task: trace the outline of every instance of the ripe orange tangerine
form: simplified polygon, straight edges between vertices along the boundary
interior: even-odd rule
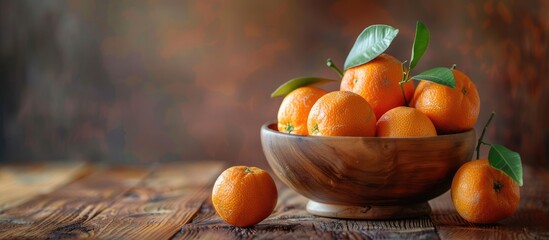
[[[416,89],[412,100],[410,106],[416,108],[429,117],[437,129],[439,133],[453,133],[462,132],[473,128],[477,120],[480,110],[480,98],[477,90],[475,84],[471,81],[469,77],[460,71],[454,69],[453,72],[456,83],[456,88],[454,89],[443,85],[428,81],[421,81],[418,85]]]
[[[417,109],[403,106],[399,106],[388,111],[380,117],[376,124],[376,136],[383,137],[405,137],[428,136],[436,136],[437,134],[434,125],[428,117]]]
[[[340,90],[345,91],[351,91],[360,95],[366,99],[375,113],[377,120],[386,112],[398,106],[402,106],[405,104],[403,95],[399,83],[401,81],[403,73],[402,64],[398,59],[388,54],[383,53],[374,59],[364,64],[346,70],[340,85]],[[414,94],[414,84],[412,80],[402,85],[408,102]]]
[[[519,185],[503,172],[494,168],[490,165],[488,160],[473,160],[461,166],[453,178],[451,189],[451,197],[454,205],[459,215],[469,222],[482,224],[493,223],[513,215],[519,205],[520,195]]]
[[[304,86],[306,87],[301,87],[294,90],[287,95],[285,97],[280,105],[277,117],[278,123],[278,130],[285,133],[303,135],[308,135],[307,124],[307,118],[312,107],[317,100],[327,92],[322,89],[310,86]]]
[[[276,206],[278,194],[275,183],[269,173],[257,167],[235,166],[227,169],[217,178],[212,191],[212,202],[216,211],[224,221],[234,226],[243,227],[254,225],[268,217]]]
[[[311,109],[308,118],[308,129],[309,135],[334,136],[375,136],[375,126],[376,120],[374,112],[366,100],[356,93],[345,91],[334,91],[327,94],[318,99]]]

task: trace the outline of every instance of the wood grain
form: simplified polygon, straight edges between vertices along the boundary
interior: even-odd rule
[[[11,208],[0,213],[0,239],[11,238],[60,238],[71,237],[71,235],[59,235],[58,232],[74,231],[76,229],[83,231],[81,223],[88,219],[92,218],[109,206],[118,198],[142,180],[151,170],[141,167],[137,168],[127,167],[116,167],[114,168],[95,168],[92,174],[80,180],[58,189],[50,193],[40,195],[15,208]]]
[[[120,199],[93,218],[85,221],[79,226],[86,231],[79,231],[79,229],[71,229],[62,234],[83,238],[118,239],[169,239],[186,223],[194,216],[202,204],[211,195],[211,185],[223,169],[224,164],[217,162],[204,162],[190,165],[172,164],[160,166],[140,184],[129,191]]]
[[[549,239],[549,170],[524,166],[525,185],[521,189],[521,200],[519,208],[515,215],[496,224],[478,225],[465,222],[455,211],[448,193],[430,201],[432,212],[430,217],[424,217],[394,220],[351,220],[319,217],[311,214],[305,210],[308,199],[278,181],[279,201],[272,215],[257,225],[245,228],[234,227],[223,222],[216,213],[209,198],[213,180],[225,166],[218,162],[196,162],[170,165],[159,165],[155,168],[141,167],[112,167],[90,166],[91,174],[47,193],[40,193],[35,197],[23,203],[0,211],[0,239],[63,239],[72,238],[121,239],[309,239],[501,239]]]
[[[178,239],[247,239],[251,238],[258,239],[372,239],[388,238],[415,239],[438,239],[436,232],[429,218],[422,218],[403,220],[370,221],[362,220],[347,220],[319,217],[313,215],[305,211],[307,199],[288,188],[283,188],[280,192],[278,205],[271,216],[255,226],[244,228],[234,227],[223,222],[215,212],[210,201],[206,201],[193,221],[183,226],[180,232],[173,238]]]
[[[475,130],[462,133],[432,137],[406,138],[352,137],[322,137],[290,135],[278,132],[275,124],[264,124],[261,129],[261,140],[267,161],[277,176],[291,188],[310,199],[322,203],[357,206],[370,205],[406,205],[425,202],[443,193],[449,189],[453,175],[461,165],[471,159],[475,144]]]
[[[0,167],[0,212],[8,208],[16,206],[27,201],[40,194],[46,194],[56,189],[90,173],[90,167],[84,162],[66,162],[64,163],[48,163],[24,165],[13,165]]]

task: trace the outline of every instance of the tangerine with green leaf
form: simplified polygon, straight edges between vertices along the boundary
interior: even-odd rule
[[[493,112],[484,128],[477,144],[477,159],[478,157],[481,144],[490,145],[490,151],[487,159],[475,160],[466,163],[460,167],[454,176],[451,186],[451,198],[455,208],[459,215],[466,220],[473,223],[484,224],[493,223],[512,216],[518,208],[520,200],[520,187],[522,184],[522,166],[519,154],[497,144],[489,144],[484,141],[484,137],[487,127],[495,114]]]
[[[481,160],[473,160],[461,166],[454,176],[451,187],[451,195],[452,201],[459,215],[469,222],[484,224],[493,223],[513,215],[517,208],[520,200],[520,192],[519,185],[503,172],[492,167],[487,159]]]
[[[389,54],[383,53],[367,63],[354,67],[350,68],[344,72],[344,75],[340,86],[340,90],[345,91],[350,91],[358,94],[368,101],[374,112],[377,120],[387,111],[398,106],[403,106],[406,102],[403,96],[399,83],[402,79],[403,75],[403,69],[402,62]],[[413,98],[414,86],[413,82],[407,82],[402,85],[407,101]]]
[[[477,89],[475,85],[468,76],[459,70],[454,69],[452,70],[455,80],[455,88],[451,88],[431,81],[420,81],[416,89],[412,100],[410,106],[419,110],[429,117],[437,129],[440,134],[462,132],[473,128],[477,120],[480,110],[480,98]]]

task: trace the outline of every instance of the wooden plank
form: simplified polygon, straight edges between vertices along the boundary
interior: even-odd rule
[[[511,217],[494,224],[479,225],[470,223],[461,218],[455,210],[449,192],[435,199],[430,202],[433,211],[431,218],[437,229],[441,239],[538,239],[549,238],[549,171],[525,166],[524,169],[524,185],[521,189],[521,200],[517,212]]]
[[[271,216],[255,226],[244,228],[235,227],[227,224],[216,214],[210,200],[206,201],[194,219],[189,223],[183,226],[180,232],[173,238],[178,239],[240,239],[244,238],[271,239],[297,239],[301,238],[314,239],[377,239],[381,238],[424,239],[438,239],[435,229],[429,218],[381,221],[362,221],[326,218],[314,216],[305,211],[307,199],[290,189],[280,186],[280,192],[279,201],[275,210]]]
[[[27,201],[40,194],[46,194],[81,177],[89,173],[90,167],[84,162],[68,162],[64,163],[50,163],[44,164],[16,165],[4,166],[0,167],[0,212],[8,208],[16,206]]]
[[[140,167],[123,167],[103,168],[94,168],[92,174],[55,191],[47,194],[40,195],[25,203],[13,208],[8,209],[0,214],[0,239],[8,238],[12,239],[27,238],[61,238],[72,237],[69,235],[60,235],[55,233],[60,232],[67,232],[67,229],[81,229],[84,221],[93,217],[112,204],[115,200],[137,184],[151,171],[146,168]]]
[[[219,162],[204,162],[192,164],[181,164],[160,166],[139,185],[129,191],[116,202],[94,217],[83,222],[79,227],[56,232],[51,237],[68,236],[82,238],[117,239],[168,239],[178,232],[181,226],[191,220],[205,200],[210,196],[213,183],[223,169],[224,164]]]
[[[307,199],[279,183],[279,202],[273,214],[261,223],[247,228],[239,228],[224,223],[215,212],[209,197],[213,181],[223,168],[221,163],[204,162],[193,164],[160,165],[152,170],[145,167],[92,168],[92,174],[48,193],[41,193],[26,202],[0,212],[0,239],[18,239],[22,238],[41,239],[47,238],[154,239],[197,239],[256,238],[260,239],[285,238],[353,239],[364,238],[439,239],[491,239],[495,238],[532,239],[549,239],[549,171],[524,167],[525,185],[521,190],[521,201],[518,212],[512,217],[496,224],[486,225],[477,225],[466,222],[455,212],[448,193],[430,202],[433,212],[430,218],[382,221],[359,221],[318,217],[305,212]]]

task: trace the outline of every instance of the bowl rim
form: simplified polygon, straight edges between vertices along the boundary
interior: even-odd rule
[[[320,139],[354,139],[373,140],[373,139],[386,141],[407,140],[431,140],[449,138],[453,138],[469,134],[476,130],[473,128],[463,132],[449,134],[445,134],[433,136],[427,136],[405,137],[380,137],[376,136],[372,137],[364,136],[326,136],[304,135],[291,134],[280,132],[271,128],[270,126],[278,124],[276,120],[268,121],[261,126],[261,131],[267,131],[273,134],[291,138]]]

